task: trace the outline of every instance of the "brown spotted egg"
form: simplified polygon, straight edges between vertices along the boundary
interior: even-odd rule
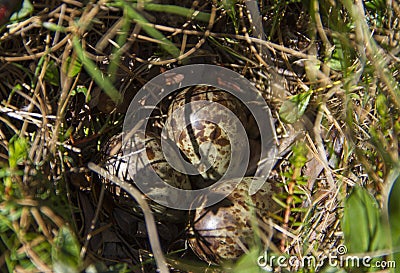
[[[215,205],[204,209],[200,208],[197,209],[192,220],[189,244],[192,249],[199,258],[209,263],[218,264],[225,260],[234,260],[240,257],[244,253],[243,246],[247,248],[251,245],[254,238],[252,223],[255,223],[254,219],[265,219],[277,209],[277,205],[272,199],[274,190],[271,184],[267,182],[258,192],[250,197],[248,191],[252,178],[246,176],[231,193],[228,197]]]
[[[191,185],[187,175],[181,173],[172,168],[165,159],[162,149],[160,137],[152,133],[136,133],[123,144],[122,141],[122,133],[114,137],[109,141],[110,146],[106,151],[108,158],[105,164],[105,168],[112,174],[125,181],[136,181],[139,175],[142,178],[151,177],[149,173],[153,170],[162,181],[158,183],[149,178],[148,182],[153,184],[146,185],[152,189],[151,193],[160,196],[166,193],[161,182],[163,181],[176,188],[190,190]],[[160,216],[159,219],[164,216],[171,219],[180,218],[183,214],[181,211],[168,209],[155,202],[151,201],[150,205],[154,211]],[[172,195],[166,198],[174,198]]]
[[[225,111],[218,111],[209,113],[198,111],[199,109],[193,106],[190,113],[190,120],[185,128],[181,126],[183,114],[174,115],[178,109],[189,103],[202,101],[218,103],[225,108],[229,109],[239,120],[243,125],[247,119],[246,109],[235,96],[224,91],[208,86],[194,86],[185,89],[177,94],[170,105],[168,111],[168,116],[171,120],[165,124],[167,131],[168,137],[176,142],[179,148],[191,164],[195,166],[204,179],[209,180],[218,180],[226,171],[230,163],[231,155],[231,141],[223,128],[232,128],[233,125],[228,121],[231,119],[224,118]],[[217,120],[223,120],[217,124],[211,121],[203,120],[201,118],[207,118],[207,115],[211,116]],[[235,138],[242,138],[246,136],[235,136]],[[214,151],[210,153],[212,145],[214,147]],[[209,162],[208,166],[201,162]],[[186,116],[186,112],[182,112]]]

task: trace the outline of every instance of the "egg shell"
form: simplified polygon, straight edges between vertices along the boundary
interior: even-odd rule
[[[218,264],[225,260],[235,260],[245,253],[241,246],[241,243],[248,247],[254,239],[254,235],[252,225],[254,219],[265,219],[269,217],[269,213],[275,212],[278,208],[277,204],[272,199],[274,189],[271,183],[267,182],[258,192],[250,197],[248,191],[252,178],[246,176],[238,185],[231,193],[231,194],[222,201],[213,206],[206,208],[197,208],[191,224],[191,232],[189,241],[189,245],[198,257],[204,261],[214,264]]]
[[[152,133],[137,133],[123,143],[121,134],[111,140],[114,143],[112,148],[108,150],[110,156],[106,162],[105,167],[110,173],[125,181],[135,181],[138,176],[142,178],[149,177],[149,172],[153,170],[163,181],[174,187],[187,190],[191,190],[191,186],[190,181],[187,175],[181,173],[172,168],[165,159],[162,150],[161,141],[159,137]],[[185,212],[169,209],[151,200],[150,205],[154,211],[159,215],[158,219],[167,218],[178,220],[185,220],[183,219],[177,219],[184,217]],[[163,184],[148,180],[148,183],[153,183],[147,186],[151,188],[151,194],[164,198],[175,198],[172,196],[165,196],[167,192]]]
[[[146,133],[146,135],[140,133],[136,133],[129,139],[125,141],[125,144],[122,143],[122,135],[118,135],[118,142],[110,152],[111,157],[107,161],[105,167],[110,173],[124,180],[134,180],[136,175],[145,175],[152,168],[162,180],[174,187],[189,190],[191,189],[190,181],[186,175],[178,172],[171,167],[165,159],[162,150],[160,138],[152,133]],[[146,156],[143,152],[143,140],[146,148]],[[115,138],[112,142],[116,142]]]
[[[244,125],[247,118],[245,115],[245,108],[235,96],[224,91],[208,86],[197,86],[187,88],[176,95],[168,110],[168,116],[172,117],[171,122],[166,124],[169,139],[174,139],[180,149],[190,162],[194,165],[198,165],[198,169],[203,178],[215,180],[219,179],[226,171],[229,165],[231,156],[231,142],[227,134],[222,128],[232,128],[232,124],[224,122],[217,124],[205,120],[195,120],[207,118],[209,116],[195,116],[201,112],[197,108],[192,109],[190,119],[195,121],[182,131],[176,129],[179,121],[174,119],[172,113],[177,109],[190,102],[203,101],[216,102],[229,109]],[[199,164],[201,161],[199,150],[205,155],[212,167],[207,170],[206,166]],[[206,114],[211,115],[217,120],[226,120],[226,113],[211,112]],[[207,142],[212,144],[216,149],[216,153],[210,153],[210,146]],[[246,136],[238,136],[242,138]]]

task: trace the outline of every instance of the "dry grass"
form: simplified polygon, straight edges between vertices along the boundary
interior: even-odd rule
[[[302,257],[311,253],[315,256],[333,251],[344,242],[341,221],[343,214],[343,201],[355,185],[364,186],[384,206],[392,173],[398,171],[399,110],[400,102],[398,63],[398,34],[400,9],[398,2],[392,2],[392,10],[383,11],[380,7],[364,9],[366,4],[379,2],[340,2],[333,6],[331,2],[259,3],[264,20],[265,35],[256,36],[251,15],[245,4],[238,0],[232,10],[218,2],[204,1],[167,2],[171,5],[183,6],[208,14],[205,21],[165,12],[158,12],[138,5],[135,10],[149,22],[125,19],[130,10],[124,5],[110,5],[111,1],[95,1],[85,4],[79,1],[34,1],[31,14],[3,27],[0,34],[0,176],[3,180],[0,197],[0,231],[5,233],[1,244],[0,268],[2,273],[12,269],[17,272],[49,271],[57,261],[53,252],[62,227],[68,225],[78,239],[79,255],[71,254],[80,270],[90,264],[113,265],[122,270],[123,264],[133,272],[147,272],[156,270],[142,215],[102,188],[100,178],[87,167],[89,162],[103,164],[105,144],[111,136],[121,131],[124,115],[131,99],[144,84],[155,76],[178,65],[201,63],[221,65],[242,74],[260,90],[272,110],[279,141],[279,157],[269,179],[282,186],[283,193],[275,197],[283,208],[271,218],[260,223],[261,229],[275,234],[273,251]],[[168,264],[178,272],[216,272],[222,270],[198,262],[185,244],[186,225],[160,221],[156,227],[171,236],[161,236],[162,250],[157,247],[156,253],[166,252]],[[287,104],[291,97],[308,92],[311,98],[303,114],[297,103]],[[282,105],[292,106],[290,114],[300,116],[292,123],[285,123]],[[306,148],[304,165],[297,165],[302,155],[293,150],[295,144]],[[166,51],[161,36],[166,37],[178,52]],[[269,236],[260,236],[269,245]],[[13,166],[9,158],[17,162]]]

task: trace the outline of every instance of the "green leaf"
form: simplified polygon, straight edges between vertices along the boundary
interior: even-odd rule
[[[385,117],[387,116],[389,112],[387,99],[385,95],[383,94],[379,94],[376,98],[376,107],[378,112],[380,116]]]
[[[290,163],[296,168],[302,168],[305,164],[307,161],[308,148],[307,147],[305,144],[300,142],[293,146],[292,149],[293,154],[289,159]]]
[[[342,44],[341,44],[339,39],[335,38],[333,40],[335,45],[332,56],[331,57],[328,61],[327,63],[330,68],[337,71],[341,71],[345,69],[345,64],[343,63],[345,59],[344,53],[342,49]]]
[[[280,118],[286,123],[293,123],[297,121],[304,113],[309,103],[312,94],[312,90],[306,91],[308,92],[298,94],[285,101],[282,105],[279,111]]]
[[[242,255],[241,257],[236,263],[233,268],[233,272],[236,273],[258,273],[265,272],[257,263],[258,257],[260,256],[260,252],[259,248],[255,247],[251,249],[249,253]]]
[[[0,171],[0,179],[7,177],[9,177],[11,174],[10,170],[7,168],[1,168]]]
[[[328,66],[333,70],[337,71],[341,71],[342,66],[342,62],[341,59],[340,59],[335,56],[332,56],[332,57],[327,63]],[[334,55],[336,54],[336,51],[334,51]]]
[[[51,60],[50,60],[47,66],[45,73],[45,80],[49,83],[55,86],[59,86],[60,82],[60,79],[58,67],[55,61]]]
[[[385,249],[387,245],[384,234],[384,231],[380,216],[380,212],[378,204],[374,197],[370,195],[366,189],[356,186],[345,202],[344,213],[342,224],[342,230],[343,228],[345,242],[349,253],[362,253]]]
[[[12,168],[16,168],[18,164],[22,163],[27,157],[28,155],[28,144],[25,138],[20,138],[20,137],[16,135],[10,140],[9,147],[9,166]]]
[[[77,240],[74,235],[69,228],[64,226],[60,229],[58,234],[54,241],[52,248],[52,254],[53,268],[56,273],[75,273],[80,272],[81,263],[80,254],[80,246]]]
[[[353,75],[355,67],[354,66],[354,62],[356,55],[354,48],[349,41],[348,36],[344,34],[350,31],[350,27],[343,24],[341,8],[337,7],[333,8],[335,16],[335,22],[332,24],[335,24],[338,31],[333,32],[332,35],[334,46],[332,49],[333,50],[331,55],[327,57],[326,64],[332,69],[337,71],[341,71],[346,76]]]
[[[79,85],[77,88],[71,91],[71,96],[74,96],[79,93],[83,93],[85,95],[86,99],[86,103],[90,101],[91,100],[91,96],[88,90],[85,86]],[[70,131],[67,131],[65,135],[64,133],[65,136],[69,137]]]
[[[68,77],[74,77],[78,75],[81,72],[82,68],[82,63],[80,59],[78,58],[76,58],[71,64],[71,57],[68,57],[67,60],[67,65],[68,63],[67,69],[68,73]]]
[[[16,21],[16,20],[24,18],[28,16],[33,12],[34,8],[32,4],[29,0],[24,0],[22,6],[22,8],[18,11],[12,14],[11,18],[10,16],[10,21]],[[12,1],[17,1],[15,0],[14,0]]]

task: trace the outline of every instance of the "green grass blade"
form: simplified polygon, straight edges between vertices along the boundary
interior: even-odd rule
[[[124,6],[129,17],[139,24],[145,32],[153,38],[159,41],[160,41],[160,45],[163,49],[174,57],[178,57],[180,54],[180,50],[170,41],[160,32],[152,27],[146,19],[138,13],[135,9],[130,6],[126,5],[124,5]]]
[[[210,18],[210,14],[203,12],[196,11],[194,10],[179,6],[171,5],[156,4],[152,3],[147,3],[149,4],[144,4],[144,9],[149,11],[164,12],[172,14],[174,14],[186,17],[195,19],[201,21],[208,22]]]
[[[104,91],[114,102],[117,102],[121,100],[121,96],[117,90],[116,90],[111,82],[99,69],[92,60],[88,58],[83,49],[77,37],[74,37],[72,41],[73,41],[73,45],[76,52],[78,56],[88,73],[92,76],[95,81]]]

